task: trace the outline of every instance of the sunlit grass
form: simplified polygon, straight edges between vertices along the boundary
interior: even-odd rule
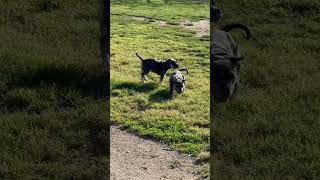
[[[209,38],[202,39],[195,37],[193,33],[183,29],[179,25],[179,23],[188,20],[205,19],[210,14],[208,10],[209,6],[208,2],[196,3],[173,3],[173,5],[168,5],[162,1],[156,2],[157,10],[154,10],[154,4],[141,3],[140,1],[136,4],[117,3],[117,0],[111,7],[112,10],[111,21],[111,114],[112,120],[126,128],[143,136],[151,137],[168,144],[174,148],[182,152],[197,155],[201,152],[209,150],[209,76]],[[163,59],[173,58],[177,60],[181,67],[187,67],[190,73],[185,75],[187,81],[185,94],[180,95],[176,95],[174,99],[169,99],[169,77],[165,76],[165,85],[160,85],[158,76],[151,73],[148,75],[150,80],[146,84],[142,85],[140,81],[140,61],[135,54],[137,52],[144,58],[151,58]],[[143,21],[134,19],[135,16],[140,16],[159,19],[168,23],[164,26],[162,26],[153,21],[147,20]],[[196,13],[190,13],[191,9]],[[171,69],[168,74],[172,73]]]

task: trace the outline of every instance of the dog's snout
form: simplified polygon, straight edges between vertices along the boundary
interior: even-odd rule
[[[172,63],[171,65],[172,66],[170,67],[174,69],[179,68],[179,64],[175,63]]]
[[[179,94],[182,94],[184,91],[184,89],[182,88],[180,88],[175,91]]]

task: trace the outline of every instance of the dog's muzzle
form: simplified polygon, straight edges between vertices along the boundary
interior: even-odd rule
[[[180,89],[176,89],[176,91],[179,95],[180,94],[184,92],[184,88],[178,88]]]
[[[173,63],[172,68],[176,69],[180,67],[179,66],[178,64],[174,64]]]

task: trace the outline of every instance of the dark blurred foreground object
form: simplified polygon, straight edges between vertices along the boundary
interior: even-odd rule
[[[213,0],[211,0],[210,9],[210,20],[214,22],[218,22],[222,17],[222,14],[221,10],[215,7],[215,1]]]
[[[210,20],[216,23],[220,21],[219,20],[222,18],[222,14],[221,10],[215,7],[212,7],[211,5],[210,10]]]
[[[231,99],[238,93],[240,86],[240,69],[241,61],[244,57],[240,55],[240,51],[236,43],[228,32],[233,29],[240,29],[246,32],[246,39],[250,39],[251,35],[249,28],[244,25],[240,24],[228,24],[222,28],[211,31],[211,62],[210,64],[212,67],[210,74],[212,81],[212,93],[214,102],[219,103],[225,102]]]

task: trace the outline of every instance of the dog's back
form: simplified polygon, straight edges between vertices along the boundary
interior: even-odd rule
[[[160,75],[164,70],[164,68],[162,64],[163,64],[163,62],[156,59],[145,59],[144,61],[143,59],[142,68],[146,71],[147,69],[150,70],[150,71]]]
[[[223,57],[238,57],[240,56],[240,52],[237,46],[237,45],[231,36],[226,32],[222,30],[216,30],[211,34],[212,38],[212,54],[214,55],[215,59],[219,59]]]
[[[247,35],[247,39],[250,38],[250,33],[249,29],[245,26],[240,24],[230,24],[221,29],[214,30],[211,35],[212,39],[211,40],[211,57],[212,57],[211,61],[213,69],[210,73],[213,78],[213,96],[216,102],[225,102],[232,97],[238,92],[240,85],[240,61],[244,58],[240,55],[240,51],[234,40],[228,32],[233,29],[237,28],[241,29],[245,31]]]
[[[175,69],[179,67],[179,65],[176,61],[176,60],[171,58],[164,61],[160,61],[155,59],[145,59],[141,58],[136,52],[136,54],[139,58],[141,61],[141,79],[144,84],[144,80],[146,80],[148,79],[144,76],[147,74],[151,71],[159,75],[160,75],[160,80],[163,85],[163,80],[165,75],[170,68]]]
[[[248,40],[251,36],[251,33],[249,29],[249,28],[244,25],[237,23],[231,23],[233,24],[228,24],[223,27],[220,29],[214,30],[211,35],[212,39],[212,52],[211,52],[214,56],[215,60],[223,59],[223,57],[240,57],[240,52],[238,47],[231,35],[228,32],[232,30],[237,28],[242,30],[246,33],[246,37]]]
[[[163,71],[161,66],[162,62],[156,59],[150,59],[152,58],[144,59],[136,53],[136,56],[141,60],[142,66],[141,64],[142,71],[146,72],[151,71],[156,73],[159,74]]]
[[[172,82],[183,82],[181,81],[185,79],[184,78],[181,72],[182,71],[177,71],[173,72],[173,74],[171,74],[169,81]]]

